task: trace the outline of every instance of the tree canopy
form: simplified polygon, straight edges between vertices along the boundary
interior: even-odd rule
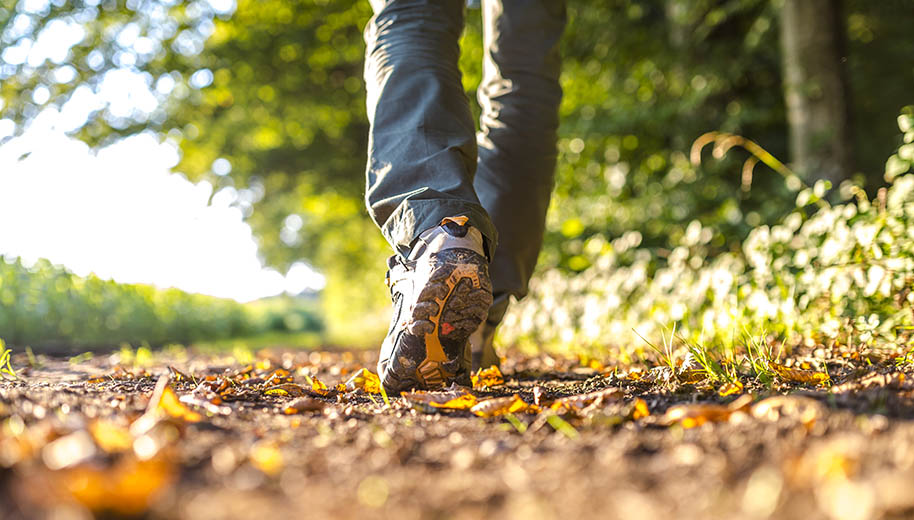
[[[150,131],[175,142],[183,154],[178,169],[194,180],[206,179],[232,194],[256,233],[266,261],[281,268],[304,258],[329,274],[328,298],[337,305],[370,307],[384,295],[380,283],[374,291],[352,281],[379,279],[385,247],[361,208],[367,128],[361,72],[364,48],[360,34],[371,13],[370,3],[327,0],[104,0],[23,0],[0,7],[0,73],[1,117],[23,129],[41,113],[56,110],[73,115],[66,130],[96,146],[132,133]],[[688,152],[695,138],[713,129],[748,136],[777,157],[789,160],[779,29],[784,0],[612,0],[569,3],[569,23],[563,44],[564,66],[557,185],[542,265],[581,272],[611,239],[636,230],[643,246],[661,251],[686,234],[692,220],[714,229],[709,254],[735,249],[753,226],[774,221],[793,207],[796,188],[758,166],[750,185],[739,172],[744,156],[692,165]],[[839,9],[850,89],[849,103],[857,158],[856,181],[873,191],[882,185],[882,164],[900,142],[894,119],[914,89],[909,60],[914,51],[910,30],[914,15],[907,2],[846,1]],[[462,46],[464,85],[472,102],[480,78],[481,38],[479,11],[470,9]],[[359,287],[334,295],[334,278]]]

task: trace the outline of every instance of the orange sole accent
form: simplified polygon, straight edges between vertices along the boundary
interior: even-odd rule
[[[456,375],[444,369],[441,365],[449,361],[440,342],[438,335],[441,317],[444,311],[444,305],[453,292],[460,280],[468,277],[476,289],[481,287],[478,275],[478,266],[471,264],[461,264],[456,266],[446,281],[448,292],[443,298],[435,298],[439,308],[438,313],[428,318],[434,325],[433,332],[425,334],[426,357],[419,365],[416,371],[417,379],[427,386],[441,386]],[[453,327],[446,323],[447,326]]]

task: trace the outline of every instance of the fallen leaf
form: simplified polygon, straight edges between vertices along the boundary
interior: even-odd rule
[[[680,382],[688,384],[696,383],[707,379],[707,374],[705,370],[701,369],[690,368],[680,371],[677,375],[677,377]]]
[[[725,397],[730,395],[742,393],[744,387],[742,383],[738,381],[727,383],[721,386],[718,391],[718,396]]]
[[[284,383],[267,388],[262,392],[266,395],[292,396],[296,397],[305,395],[305,389],[299,385],[292,383]]]
[[[429,413],[433,413],[438,409],[454,409],[463,410],[470,409],[478,402],[476,397],[463,388],[457,387],[444,391],[428,392],[424,391],[402,392],[401,396],[417,409]]]
[[[198,422],[203,419],[200,414],[191,410],[180,401],[174,391],[170,386],[166,386],[158,403],[158,409],[163,411],[168,415],[189,422]]]
[[[353,391],[360,389],[369,393],[381,393],[381,385],[379,377],[368,369],[361,368],[350,377],[345,384],[346,390]]]
[[[726,406],[715,404],[689,404],[685,405],[676,405],[667,410],[661,421],[665,424],[669,425],[678,422],[685,428],[691,428],[703,425],[707,422],[719,422],[728,421],[733,412]]]
[[[781,378],[789,381],[809,384],[820,385],[824,384],[829,381],[829,377],[827,373],[808,370],[804,370],[791,368],[773,362],[769,362],[769,367]]]
[[[817,400],[804,396],[781,395],[765,398],[751,407],[751,414],[758,419],[772,421],[776,421],[782,418],[795,418],[808,428],[812,427],[817,419],[825,414],[825,406]]]
[[[475,374],[471,375],[472,384],[474,388],[485,388],[504,384],[504,377],[497,365],[493,365],[485,369],[480,368]]]
[[[114,467],[102,468],[90,465],[84,465],[59,473],[55,481],[76,500],[91,511],[133,516],[146,512],[158,494],[172,483],[175,471],[170,463],[160,459],[140,461],[130,457],[123,457]]]
[[[857,380],[848,381],[839,385],[834,386],[829,390],[833,393],[839,394],[859,389],[878,388],[888,387],[894,390],[900,390],[909,385],[905,384],[906,378],[905,374],[901,372],[896,372],[887,374],[877,373],[868,374]]]
[[[324,402],[307,396],[305,397],[301,397],[288,403],[284,409],[283,413],[287,415],[292,415],[307,411],[321,411],[328,405]]]
[[[633,420],[638,420],[650,416],[651,414],[646,401],[640,398],[636,398],[633,404],[632,410],[630,414]]]
[[[700,403],[676,405],[668,409],[661,419],[661,423],[671,425],[678,422],[686,429],[703,425],[708,422],[724,422],[729,420],[734,413],[743,411],[752,401],[752,396],[744,395],[727,405],[723,405],[712,403]]]
[[[436,402],[429,402],[430,405],[436,408],[463,410],[468,410],[473,408],[478,403],[477,398],[473,395],[468,393],[454,398],[442,403]]]
[[[471,408],[471,411],[478,416],[487,418],[512,413],[526,412],[531,413],[539,413],[539,407],[527,403],[518,395],[516,394],[510,397],[503,397],[487,399],[479,402]]]
[[[549,409],[561,413],[565,413],[574,411],[578,412],[590,406],[598,406],[604,402],[615,401],[622,398],[623,392],[618,388],[610,387],[605,389],[584,394],[570,396],[561,398],[554,401],[549,405]]]
[[[179,370],[172,366],[169,366],[168,368],[172,376],[173,380],[178,382],[183,381],[190,381],[193,379],[187,375]]]
[[[255,443],[251,448],[249,455],[252,465],[264,473],[270,476],[275,476],[279,474],[283,467],[283,460],[282,455],[277,445],[270,441],[262,440]]]
[[[103,450],[108,453],[116,453],[126,451],[132,448],[133,442],[133,438],[127,428],[119,424],[109,420],[101,419],[96,419],[90,423],[88,428],[96,444]]]
[[[634,381],[639,381],[643,379],[644,375],[643,371],[639,369],[635,369],[637,370],[632,370],[622,377],[629,380]]]
[[[280,368],[273,371],[266,379],[266,384],[271,385],[275,385],[285,383],[292,383],[292,378],[288,371]]]
[[[330,391],[326,384],[316,378],[310,378],[311,382],[311,391],[316,394],[322,396],[326,396],[330,394]]]

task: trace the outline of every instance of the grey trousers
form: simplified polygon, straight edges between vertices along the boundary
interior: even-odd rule
[[[371,0],[375,15],[365,28],[367,105],[370,128],[368,151],[366,202],[372,218],[397,253],[406,256],[417,237],[445,217],[465,215],[483,234],[491,259],[490,269],[495,300],[487,320],[492,326],[501,321],[511,295],[520,298],[524,296],[542,244],[545,216],[554,182],[559,103],[561,99],[559,42],[566,22],[565,0],[482,0],[484,32],[483,78],[477,94],[482,110],[480,129],[477,134],[458,68],[459,39],[464,27],[464,0]]]

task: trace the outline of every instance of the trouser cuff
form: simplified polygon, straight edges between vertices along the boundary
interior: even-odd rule
[[[421,233],[439,225],[443,218],[458,216],[467,216],[469,224],[477,228],[483,236],[485,242],[484,247],[490,261],[497,245],[497,233],[488,214],[482,206],[477,204],[454,200],[427,199],[425,200],[407,200],[402,202],[381,228],[383,235],[399,255],[406,258]]]

